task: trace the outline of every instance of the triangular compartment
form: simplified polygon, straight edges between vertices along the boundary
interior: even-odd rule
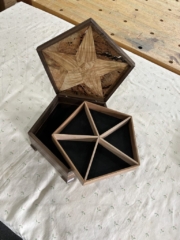
[[[82,177],[83,178],[84,178],[89,164],[89,162],[95,146],[95,142],[91,141],[68,141],[60,140],[62,141],[58,141],[64,150],[75,167]]]
[[[125,119],[120,119],[103,113],[90,109],[90,112],[91,114],[97,129],[100,135],[101,134],[105,132],[116,125],[124,120]]]
[[[130,165],[124,161],[108,150],[99,144],[97,147],[95,155],[89,172],[87,179],[88,180],[99,177],[100,176],[118,171],[125,168],[130,167]]]
[[[61,132],[61,134],[66,134],[83,135],[94,135],[94,134],[88,119],[84,108],[82,108],[78,114],[73,118],[72,119]]]
[[[104,139],[112,145],[127,155],[133,159],[134,159],[133,151],[131,142],[131,138],[129,128],[129,122],[127,123],[112,133],[106,137]]]

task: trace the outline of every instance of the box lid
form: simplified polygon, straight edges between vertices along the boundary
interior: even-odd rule
[[[93,19],[89,19],[49,41],[43,44],[37,48],[38,53],[56,93],[61,95],[74,97],[88,100],[106,102],[112,94],[123,81],[133,68],[135,64],[119,46],[103,31]]]

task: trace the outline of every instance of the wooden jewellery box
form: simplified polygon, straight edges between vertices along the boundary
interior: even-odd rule
[[[132,170],[138,166],[139,162],[133,126],[132,117],[106,108],[106,102],[121,83],[134,67],[134,63],[112,40],[97,24],[93,19],[89,19],[84,22],[38,47],[37,51],[56,93],[56,96],[28,133],[31,141],[31,145],[34,149],[39,151],[58,171],[66,182],[74,181],[76,175],[83,184],[89,183],[116,174],[122,171]],[[73,160],[73,153],[76,160]]]

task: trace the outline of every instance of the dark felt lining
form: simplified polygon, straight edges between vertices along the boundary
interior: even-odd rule
[[[63,134],[67,134],[84,135],[94,135],[88,119],[84,107],[68,124],[61,132]]]
[[[130,167],[131,166],[118,157],[99,144],[96,151],[89,173],[87,180],[88,178],[88,180],[93,178],[120,170],[124,168]]]
[[[90,112],[93,118],[95,124],[100,135],[101,134],[105,132],[116,125],[122,121],[122,119],[119,119],[109,115],[107,115],[103,113],[98,112],[94,110],[91,110],[90,108]]]
[[[21,240],[23,239],[18,236],[5,225],[1,222],[0,223],[0,240]]]
[[[84,178],[90,161],[93,151],[95,144],[95,142],[91,142],[73,141],[59,141],[59,142],[77,169],[83,178]]]
[[[54,110],[42,126],[36,135],[43,144],[66,166],[70,169],[70,167],[53,142],[51,136],[54,131],[73,113],[78,106],[61,103],[56,106]],[[92,164],[88,178],[89,179],[115,171],[116,171],[129,166],[129,165],[104,148],[100,145],[99,145]],[[67,141],[63,141],[66,146],[64,147],[71,160],[75,162],[76,167],[82,176],[84,177],[89,163],[95,142],[74,142],[72,146],[69,145],[73,142]],[[128,123],[104,139],[107,141],[128,155],[128,156],[133,157],[132,149],[129,131],[129,123]],[[91,113],[95,119],[95,122],[100,133],[102,133],[122,121],[122,120],[108,115],[99,113],[95,111],[91,110]],[[71,134],[75,133],[83,134],[84,132],[81,132],[83,127],[84,131],[90,135],[90,131],[92,132],[89,122],[85,113],[85,111],[81,111],[74,123],[70,127],[69,123],[69,129],[63,129],[66,131],[70,131]],[[82,121],[83,126],[79,127],[77,126],[79,125],[78,118]],[[89,130],[86,132],[86,128]],[[69,146],[67,150],[67,145]],[[84,164],[81,163],[84,161]],[[70,128],[72,131],[71,133]]]
[[[117,148],[130,157],[133,158],[133,153],[132,148],[130,135],[129,128],[129,122],[123,126],[122,127],[118,129],[114,132],[106,137],[105,140]]]
[[[78,106],[67,104],[65,104],[61,103],[56,106],[54,110],[45,122],[37,133],[36,136],[58,159],[60,159],[61,162],[70,169],[70,167],[55,145],[53,141],[51,136],[54,131],[72,114],[77,107]]]

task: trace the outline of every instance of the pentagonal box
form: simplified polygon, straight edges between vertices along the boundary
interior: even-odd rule
[[[56,92],[56,96],[47,108],[30,130],[29,135],[32,147],[42,153],[45,158],[56,168],[67,182],[74,180],[76,171],[75,170],[70,163],[62,152],[58,150],[53,141],[51,135],[76,109],[81,104],[85,101],[96,104],[97,106],[102,106],[106,107],[106,102],[116,89],[123,81],[132,69],[134,67],[134,63],[91,18],[88,20],[47,42],[37,48],[38,53],[40,57],[49,78]],[[131,148],[134,149],[135,145],[132,144]]]

